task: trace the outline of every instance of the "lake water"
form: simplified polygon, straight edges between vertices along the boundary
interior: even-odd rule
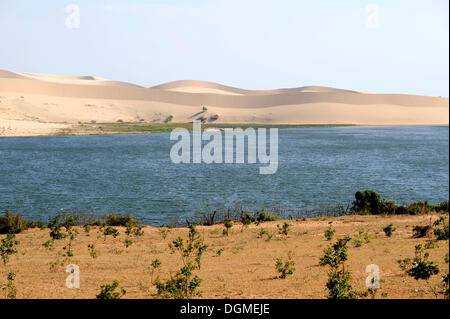
[[[341,202],[345,205],[352,200],[357,190],[371,189],[398,203],[425,200],[435,203],[449,199],[449,127],[341,127],[336,128],[279,129],[279,164],[277,173],[272,175],[259,175],[258,164],[173,164],[170,159],[170,150],[175,141],[170,141],[168,133],[135,135],[0,138],[0,210],[22,211],[28,218],[44,220],[58,212],[93,210],[99,215],[106,212],[131,213],[148,224],[160,225],[175,216],[182,217],[205,209],[207,203],[213,206],[230,206],[238,203],[249,209],[278,206],[289,208],[312,209]]]

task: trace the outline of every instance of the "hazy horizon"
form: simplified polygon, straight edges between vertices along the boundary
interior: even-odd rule
[[[177,0],[171,1],[84,1],[63,2],[49,1],[34,3],[7,0],[0,3],[0,27],[5,30],[0,47],[0,68],[13,71],[69,75],[90,75],[137,84],[148,87],[175,80],[203,80],[246,89],[272,89],[316,85],[378,93],[399,93],[449,97],[449,56],[448,1],[350,1],[343,3],[328,1],[286,1],[282,3],[271,1],[202,1]],[[74,17],[79,9],[79,19]]]

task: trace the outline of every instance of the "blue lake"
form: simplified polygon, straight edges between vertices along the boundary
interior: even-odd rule
[[[170,150],[175,141],[170,141],[169,134],[39,137],[0,138],[0,210],[22,211],[28,218],[44,220],[58,212],[93,210],[99,215],[111,212],[132,214],[148,224],[159,225],[176,216],[183,217],[199,211],[204,211],[207,203],[212,206],[231,206],[237,203],[250,210],[277,206],[289,208],[310,209],[352,201],[357,190],[370,189],[377,191],[388,199],[401,203],[423,200],[435,203],[449,199],[449,127],[342,127],[336,128],[279,129],[279,158],[278,171],[272,175],[260,175],[258,167],[263,164],[173,164],[170,159]]]

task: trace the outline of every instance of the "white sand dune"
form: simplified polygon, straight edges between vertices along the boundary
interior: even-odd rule
[[[213,123],[261,123],[284,124],[349,124],[374,125],[449,125],[449,98],[399,94],[373,94],[326,87],[314,86],[269,90],[246,90],[210,82],[188,80],[171,82],[148,88],[125,82],[113,81],[92,76],[65,76],[29,73],[0,70],[0,136],[48,134],[54,130],[74,123],[95,121],[100,122],[132,121],[163,122],[169,115],[173,115],[173,122],[187,122],[202,116],[207,118],[216,114],[220,117]],[[32,129],[27,130],[27,125],[33,123]],[[207,111],[202,111],[203,106],[207,106]],[[43,129],[49,122],[48,129]]]

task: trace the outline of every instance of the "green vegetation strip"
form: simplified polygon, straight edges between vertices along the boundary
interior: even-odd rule
[[[56,135],[95,134],[128,134],[151,133],[169,133],[176,128],[184,128],[192,132],[192,123],[156,123],[152,124],[144,123],[131,123],[121,122],[119,123],[91,123],[74,125],[72,128],[60,130]],[[244,129],[251,128],[277,128],[282,129],[305,128],[323,128],[346,127],[358,126],[354,124],[282,124],[260,124],[256,123],[238,124],[222,124],[206,123],[201,125],[203,129],[212,128],[222,129],[227,128],[240,128]]]

